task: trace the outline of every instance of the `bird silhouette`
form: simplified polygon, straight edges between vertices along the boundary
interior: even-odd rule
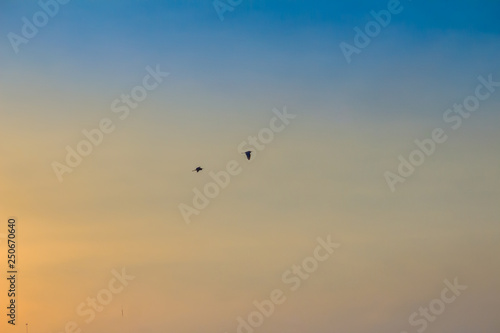
[[[247,158],[247,160],[250,160],[252,151],[247,151],[241,154],[245,154]]]
[[[201,167],[197,167],[196,169],[192,170],[193,172],[196,171],[197,173],[202,170],[204,169]]]

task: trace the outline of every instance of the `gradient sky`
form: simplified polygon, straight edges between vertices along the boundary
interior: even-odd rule
[[[283,290],[287,300],[254,332],[327,333],[418,332],[408,318],[442,294],[444,280],[457,280],[468,288],[429,325],[425,332],[456,333],[498,333],[500,300],[499,154],[500,87],[455,131],[443,119],[444,112],[474,93],[480,75],[500,82],[500,3],[496,1],[401,1],[402,11],[348,64],[339,46],[342,42],[354,44],[355,30],[373,19],[369,12],[386,9],[388,1],[243,1],[220,20],[211,1],[183,0],[70,1],[15,53],[7,34],[21,34],[24,16],[31,21],[40,8],[36,1],[0,1],[0,93],[1,169],[0,204],[5,236],[8,217],[18,218],[18,313],[16,326],[6,325],[7,280],[0,280],[1,332],[24,332],[27,321],[30,332],[63,333],[68,322],[74,321],[83,332],[124,332],[236,333],[238,319],[255,311],[253,301],[267,299],[274,288]],[[416,147],[414,140],[429,138],[434,128],[442,128],[449,138],[392,193],[383,176],[386,171],[397,172],[399,154],[407,158]],[[230,160],[236,160],[243,171],[187,225],[178,210],[181,203],[192,205],[193,190],[213,181],[208,173],[222,171]],[[60,183],[52,168],[53,161],[64,163],[67,145],[74,148],[84,137],[82,131],[96,128],[103,117],[111,119],[116,128]],[[147,68],[158,66],[170,75],[123,121],[111,110],[112,101],[141,84]],[[294,293],[282,279],[283,273],[313,254],[318,239],[329,236],[341,245]],[[248,163],[238,149],[239,144],[269,125],[274,110],[285,108],[297,117]],[[122,268],[135,277],[88,325],[75,309],[89,297],[95,297]],[[6,270],[6,241],[0,237],[2,277]],[[198,175],[190,171],[200,164],[206,169]]]

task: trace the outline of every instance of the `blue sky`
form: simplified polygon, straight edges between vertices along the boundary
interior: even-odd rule
[[[23,50],[17,55],[12,52],[7,38],[2,39],[5,71],[10,69],[19,75],[19,70],[43,71],[67,81],[98,82],[105,86],[134,81],[130,74],[151,63],[160,63],[183,81],[194,80],[212,95],[218,91],[233,92],[240,95],[249,90],[262,94],[272,87],[279,90],[283,86],[292,86],[296,93],[319,99],[340,90],[359,76],[377,79],[383,72],[392,76],[401,70],[409,72],[409,76],[422,75],[444,76],[447,85],[460,84],[456,76],[470,69],[475,73],[490,65],[498,52],[497,36],[499,29],[495,14],[500,9],[496,1],[483,1],[480,6],[471,1],[458,1],[447,7],[443,3],[401,2],[404,8],[359,56],[354,54],[352,65],[347,65],[338,45],[342,42],[353,43],[355,26],[363,27],[371,19],[370,12],[387,8],[387,1],[334,2],[320,1],[313,4],[302,1],[244,1],[231,12],[225,13],[225,21],[220,21],[211,3],[207,1],[138,1],[114,2],[73,2],[61,6],[59,13],[28,44],[19,46]],[[36,12],[40,8],[33,3],[26,2],[17,5],[7,0],[1,26],[3,31],[19,32],[22,24],[20,18]]]

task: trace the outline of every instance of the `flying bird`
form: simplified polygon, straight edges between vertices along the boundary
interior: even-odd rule
[[[193,172],[196,171],[197,173],[202,170],[204,169],[201,167],[197,167],[196,169],[192,170]]]
[[[252,151],[247,151],[241,154],[245,154],[247,158],[247,160],[250,160]]]

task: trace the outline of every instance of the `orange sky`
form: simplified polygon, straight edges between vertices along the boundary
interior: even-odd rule
[[[385,3],[298,2],[285,6],[276,2],[242,2],[221,21],[210,2],[177,1],[151,2],[70,2],[16,54],[7,37],[0,41],[0,133],[0,203],[3,225],[0,229],[0,268],[5,276],[7,218],[17,217],[17,325],[13,327],[6,321],[7,279],[0,279],[1,332],[19,332],[42,333],[81,332],[273,333],[380,332],[499,333],[500,227],[498,223],[500,191],[498,142],[500,88],[496,88],[455,131],[443,117],[446,110],[474,95],[481,76],[499,82],[497,17],[490,18],[497,6],[459,2],[442,23],[440,9],[421,3],[407,8],[348,65],[337,45],[342,41],[352,42],[354,28],[371,17],[370,11],[388,7]],[[400,157],[408,159],[417,147],[414,141],[428,139],[435,128],[442,128],[448,138],[392,192],[383,174],[397,171]],[[182,204],[193,207],[193,194],[214,181],[210,174],[225,171],[230,161],[240,169],[218,193],[186,223],[178,207]],[[0,32],[20,31],[23,15],[31,18],[38,5],[7,0],[0,5]],[[115,130],[97,136],[99,142],[76,166],[67,166],[67,150],[89,149],[83,131],[93,131],[107,118]],[[331,253],[317,240],[329,238],[340,246]],[[148,94],[132,108],[123,98]],[[53,163],[72,169],[58,179]],[[452,291],[447,283],[455,282],[467,289]],[[261,148],[239,144],[260,139]],[[254,150],[250,162],[241,153],[246,149]],[[279,120],[284,110],[295,117]],[[258,327],[247,326],[261,317]],[[191,170],[202,165],[200,174]]]

